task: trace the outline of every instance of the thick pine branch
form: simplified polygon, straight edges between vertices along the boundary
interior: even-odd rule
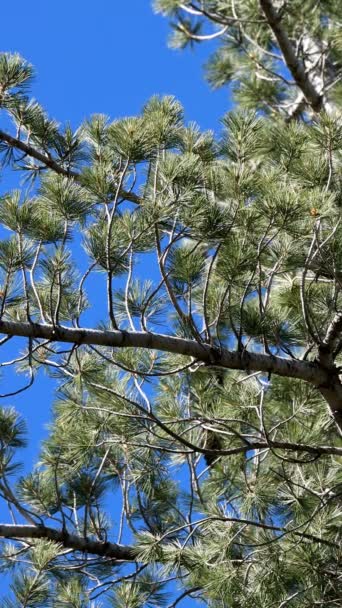
[[[71,534],[65,531],[43,526],[22,525],[14,524],[0,524],[0,537],[10,539],[19,540],[26,539],[30,540],[35,539],[47,539],[57,543],[68,549],[85,554],[90,554],[121,562],[135,562],[139,561],[138,552],[133,546],[125,546],[114,543],[98,541]],[[256,521],[235,517],[225,517],[223,518],[215,516],[206,520],[217,520],[225,522],[234,522],[248,526],[260,528],[281,534],[280,538],[285,535],[292,534],[301,539],[333,547],[338,547],[337,543],[327,539],[294,529],[270,525],[260,521]]]
[[[333,365],[329,368],[316,362],[288,359],[273,355],[243,351],[230,351],[226,348],[219,351],[207,344],[188,339],[161,334],[147,332],[117,331],[105,331],[88,328],[74,328],[22,322],[0,321],[0,332],[6,335],[49,340],[53,342],[63,342],[77,344],[95,345],[118,348],[142,348],[173,353],[190,357],[209,366],[213,366],[249,372],[257,371],[289,378],[294,378],[310,383],[318,389],[328,403],[342,436],[342,387],[339,377],[337,368]]]
[[[22,525],[0,524],[0,537],[4,538],[19,539],[47,539],[60,544],[66,548],[83,553],[88,553],[120,561],[136,561],[134,547],[119,545],[115,543],[96,541],[65,532],[65,531],[43,526]]]
[[[303,64],[296,55],[295,50],[281,22],[281,16],[273,6],[272,0],[260,0],[260,5],[269,25],[272,30],[282,52],[285,62],[293,77],[297,85],[303,93],[308,103],[310,104],[314,111],[318,112],[322,109],[323,99],[321,92],[318,92],[310,80]]]
[[[53,342],[65,342],[80,345],[82,344],[121,348],[142,348],[163,351],[191,357],[195,360],[209,365],[250,372],[257,371],[276,374],[285,377],[300,379],[317,386],[325,384],[329,381],[328,371],[319,368],[316,363],[304,361],[287,359],[277,356],[258,353],[231,351],[223,348],[220,352],[207,344],[184,338],[149,332],[115,331],[107,331],[84,328],[79,329],[62,326],[45,325],[36,323],[5,321],[1,320],[0,325],[0,333],[8,335],[49,340]]]

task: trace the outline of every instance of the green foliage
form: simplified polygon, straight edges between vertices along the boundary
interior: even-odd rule
[[[87,608],[88,604],[88,600],[81,583],[76,577],[64,583],[63,582],[58,586],[57,595],[54,604],[55,608]]]
[[[39,201],[43,210],[45,210],[60,218],[70,222],[77,221],[82,221],[91,210],[92,199],[88,191],[64,177],[52,175],[43,179],[39,194]]]
[[[114,608],[139,608],[143,605],[148,608],[161,607],[166,606],[168,601],[166,594],[162,590],[164,585],[155,585],[154,580],[153,573],[141,575],[135,583],[123,583],[115,593],[111,599],[111,605]]]
[[[127,241],[125,238],[126,235],[122,232],[122,222],[120,217],[117,217],[111,227],[109,237],[110,241],[108,245],[108,224],[103,220],[94,225],[89,228],[86,241],[86,249],[101,269],[110,270],[114,273],[119,274],[127,269],[127,259],[128,249],[126,245]]]
[[[143,318],[154,325],[158,324],[162,324],[168,302],[165,296],[163,297],[154,293],[155,290],[152,281],[149,280],[142,282],[137,279],[131,283],[127,294],[122,290],[118,290],[115,294],[116,306],[122,320],[126,320],[128,309],[132,317],[139,320]],[[138,363],[137,361],[133,366],[135,368]]]
[[[178,144],[180,132],[183,126],[183,109],[179,101],[171,96],[166,96],[162,97],[154,96],[146,103],[143,109],[142,114],[145,126],[149,135],[152,146],[158,150],[172,148]]]
[[[4,448],[14,448],[25,447],[26,443],[26,425],[24,421],[18,417],[17,412],[12,408],[1,408],[0,413],[0,439],[1,443]]]
[[[2,53],[0,57],[0,105],[5,107],[11,105],[12,98],[11,92],[18,96],[22,94],[30,84],[33,76],[33,67],[18,54]]]
[[[142,117],[132,117],[116,121],[109,126],[108,131],[108,144],[118,158],[122,159],[127,163],[138,163],[147,159],[150,153],[148,134],[144,128],[144,123]]]
[[[195,287],[201,279],[203,275],[205,260],[204,252],[195,247],[190,243],[186,243],[181,247],[174,249],[168,258],[170,272],[176,293],[181,293],[185,290],[187,291],[190,286]]]
[[[11,109],[11,114],[17,127],[28,132],[34,142],[42,142],[43,149],[51,146],[57,149],[60,141],[59,127],[58,123],[54,120],[49,119],[46,113],[43,109],[37,102],[19,98],[15,100]]]

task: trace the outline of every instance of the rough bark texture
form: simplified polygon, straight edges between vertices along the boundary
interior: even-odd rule
[[[70,534],[64,531],[44,526],[20,525],[0,524],[0,537],[16,539],[47,539],[58,543],[67,548],[84,553],[89,553],[120,561],[129,561],[131,562],[136,560],[134,548],[129,546],[124,546],[108,542],[100,542]]]
[[[91,554],[117,561],[124,562],[135,562],[139,561],[138,552],[131,546],[124,546],[113,543],[95,541],[74,535],[61,530],[43,526],[0,524],[0,537],[18,540],[47,539],[60,544],[67,549],[69,549],[86,554]],[[272,526],[261,522],[235,517],[228,517],[218,518],[214,517],[213,519],[222,519],[222,521],[233,522],[249,525],[277,532],[284,532],[287,534],[294,534],[296,537],[329,546],[338,547],[337,543],[307,533],[277,526]]]
[[[174,353],[190,357],[207,365],[249,372],[257,371],[274,374],[285,377],[303,380],[315,386],[321,393],[327,402],[339,428],[342,434],[342,387],[337,370],[333,364],[328,366],[315,362],[287,359],[278,356],[242,351],[216,350],[209,345],[192,340],[156,333],[124,331],[104,331],[87,328],[78,329],[62,326],[56,326],[22,322],[0,321],[0,333],[12,336],[19,336],[31,338],[45,339],[55,342],[64,342],[81,345],[86,344],[122,348],[143,348]]]
[[[287,359],[281,357],[258,353],[231,351],[224,349],[220,352],[207,344],[188,339],[161,334],[144,332],[120,331],[104,331],[87,328],[78,329],[62,326],[56,326],[22,322],[0,321],[0,333],[8,335],[51,340],[53,342],[66,342],[80,345],[87,344],[121,348],[125,347],[142,348],[174,353],[191,357],[208,365],[238,370],[257,371],[268,373],[274,373],[281,376],[300,379],[317,386],[329,383],[329,373],[312,362]]]
[[[314,111],[318,112],[322,109],[323,99],[321,91],[316,90],[307,73],[304,64],[300,61],[296,55],[295,50],[281,22],[281,17],[275,8],[271,0],[260,0],[260,5],[269,25],[272,30],[287,65],[297,85],[303,93],[307,101]]]

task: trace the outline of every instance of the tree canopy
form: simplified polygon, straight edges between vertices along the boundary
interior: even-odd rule
[[[174,98],[155,96],[146,103],[138,116],[116,119],[94,114],[76,130],[54,121],[30,95],[33,67],[18,54],[0,54],[0,110],[5,117],[0,135],[2,169],[20,172],[19,189],[2,192],[0,199],[0,322],[4,404],[0,409],[1,572],[10,572],[12,591],[1,600],[5,608],[127,608],[202,605],[212,608],[337,607],[341,603],[342,387],[342,272],[341,175],[342,125],[339,104],[342,55],[339,2],[249,0],[188,2],[158,0],[155,8],[173,17],[176,45],[218,37],[219,45],[209,64],[209,79],[215,86],[233,80],[237,106],[223,117],[219,138],[184,120],[182,105]],[[10,404],[11,396],[22,392],[29,399],[29,389],[43,370],[55,379],[56,395],[48,437],[42,443],[39,460],[30,473],[22,476],[18,468],[27,440],[25,421]],[[14,366],[21,383],[10,388],[5,371]],[[88,327],[89,310],[98,310],[98,323]]]

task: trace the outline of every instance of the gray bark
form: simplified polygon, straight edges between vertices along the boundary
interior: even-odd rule
[[[0,524],[0,537],[16,539],[47,539],[60,544],[66,548],[72,549],[79,552],[93,554],[120,561],[135,561],[135,555],[134,548],[130,546],[125,546],[114,543],[97,541],[72,534],[68,534],[67,532],[44,526],[20,525]]]
[[[88,328],[77,329],[64,326],[56,326],[33,323],[6,321],[1,320],[0,325],[0,332],[6,335],[45,339],[55,342],[65,342],[79,345],[84,344],[123,348],[143,348],[173,353],[190,357],[205,364],[230,369],[250,371],[259,371],[267,373],[274,373],[281,376],[300,379],[308,382],[316,386],[327,383],[329,379],[328,371],[322,369],[314,362],[287,359],[282,357],[259,353],[231,351],[223,348],[221,352],[207,344],[188,339],[163,334],[114,330],[110,331],[105,331]]]
[[[190,357],[209,366],[213,366],[249,372],[258,371],[301,380],[308,382],[318,389],[327,402],[341,431],[342,425],[342,386],[339,379],[338,371],[333,364],[329,367],[322,365],[317,361],[312,362],[289,359],[272,355],[242,351],[231,351],[223,348],[220,352],[207,344],[188,339],[156,333],[124,331],[104,331],[87,328],[78,329],[62,326],[56,326],[22,322],[0,321],[0,332],[7,335],[50,340],[54,342],[65,342],[79,345],[83,344],[122,348],[143,348],[173,353]]]
[[[294,48],[281,22],[281,17],[275,8],[271,0],[260,0],[260,5],[270,27],[277,41],[284,58],[285,62],[291,73],[297,85],[303,93],[307,101],[314,111],[318,112],[322,109],[323,103],[323,98],[322,91],[316,89],[315,85],[312,83],[306,70],[303,62],[298,59]]]

